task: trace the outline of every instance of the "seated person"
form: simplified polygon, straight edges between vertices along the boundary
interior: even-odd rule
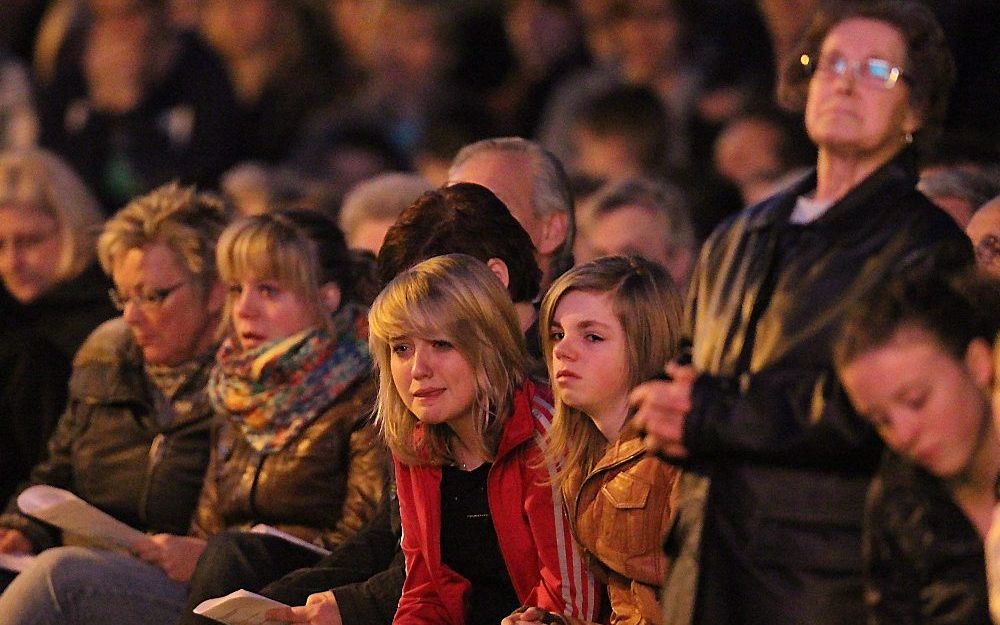
[[[216,242],[227,221],[222,206],[214,197],[197,193],[192,189],[169,185],[134,201],[106,223],[97,244],[101,265],[114,279],[112,299],[123,315],[98,327],[87,339],[74,359],[69,401],[48,444],[47,458],[32,469],[28,485],[44,484],[67,489],[116,518],[142,531],[184,534],[189,528],[209,458],[209,431],[213,415],[205,390],[212,363],[224,292],[216,277],[214,258]],[[42,553],[34,566],[0,597],[0,620],[9,624],[26,617],[42,623],[41,605],[21,603],[25,593],[48,588],[46,579],[66,552],[102,562],[121,562],[132,558],[125,554],[69,547],[50,550],[63,542],[56,529],[21,514],[13,497],[0,519],[0,553]],[[136,600],[142,601],[141,580],[135,579]],[[52,623],[63,619],[52,615]]]
[[[1000,438],[989,409],[990,389],[994,377],[992,343],[1000,326],[1000,302],[994,285],[965,284],[938,276],[903,278],[867,298],[850,314],[835,348],[835,367],[857,412],[872,422],[889,449],[869,490],[864,525],[866,600],[870,623],[989,624],[983,544],[996,500],[996,480],[1000,466]]]
[[[597,578],[606,580],[611,622],[643,625],[662,622],[658,592],[668,566],[661,547],[673,507],[672,502],[678,469],[648,454],[639,431],[629,427],[629,393],[635,385],[658,376],[675,353],[680,335],[681,300],[667,273],[655,264],[640,257],[610,256],[575,267],[555,281],[542,302],[543,348],[555,397],[555,415],[548,436],[548,459],[562,467],[554,478],[566,502],[574,539],[581,545]],[[548,614],[540,605],[527,603],[503,622],[507,624],[576,623],[574,616]]]

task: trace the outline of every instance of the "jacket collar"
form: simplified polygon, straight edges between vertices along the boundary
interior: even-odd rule
[[[497,452],[495,462],[512,452],[525,442],[531,440],[535,432],[534,417],[532,409],[535,397],[539,391],[535,383],[527,378],[515,394],[512,412],[504,426]]]
[[[811,225],[823,229],[846,230],[861,227],[870,219],[872,208],[871,197],[886,185],[892,183],[914,188],[918,179],[915,150],[907,147],[866,178],[831,207]],[[784,191],[751,209],[748,225],[750,229],[770,228],[778,224],[787,223],[798,197],[815,189],[817,182],[816,169]]]

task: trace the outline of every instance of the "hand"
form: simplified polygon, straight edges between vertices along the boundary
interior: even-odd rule
[[[199,558],[206,547],[206,541],[198,538],[179,536],[168,534],[157,534],[135,544],[132,548],[133,553],[139,558],[164,570],[170,579],[184,583],[188,582],[193,574]]]
[[[692,366],[671,362],[666,365],[665,370],[671,381],[650,381],[636,387],[630,394],[629,402],[636,410],[632,420],[635,427],[645,433],[645,443],[648,449],[671,458],[684,458],[689,454],[682,442],[684,424],[691,407],[691,394],[696,373]]]
[[[33,546],[29,539],[19,530],[10,528],[0,528],[0,553],[33,553]]]
[[[501,625],[544,625],[562,622],[558,615],[552,613],[540,608],[528,606],[519,608],[510,615],[502,620]]]
[[[333,591],[311,594],[307,599],[305,606],[295,607],[276,608],[268,611],[266,615],[266,619],[287,623],[306,623],[310,625],[342,625],[341,615]]]

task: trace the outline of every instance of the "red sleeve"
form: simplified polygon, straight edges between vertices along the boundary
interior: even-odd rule
[[[581,620],[596,622],[600,615],[603,589],[590,572],[572,535],[569,518],[560,490],[554,483],[555,467],[542,462],[544,434],[552,420],[548,405],[542,398],[535,398],[532,409],[536,430],[534,442],[524,454],[525,511],[532,537],[537,548],[540,568],[540,581],[525,603]]]
[[[439,553],[439,548],[425,543],[432,535],[436,541],[440,533],[439,505],[431,505],[427,498],[427,491],[434,480],[428,475],[429,469],[410,467],[396,461],[397,492],[403,532],[401,544],[405,559],[406,575],[401,598],[393,621],[393,625],[459,625],[464,622],[464,613],[454,614],[455,609],[461,610],[463,594],[462,579],[439,567],[434,575],[431,570],[429,552]],[[445,598],[453,597],[457,592],[457,603],[450,600],[451,606],[445,605]]]

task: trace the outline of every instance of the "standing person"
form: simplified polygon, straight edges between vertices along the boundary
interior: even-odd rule
[[[464,255],[450,255],[426,260],[396,277],[375,301],[370,316],[372,350],[378,366],[380,385],[377,417],[394,455],[407,575],[394,621],[398,625],[429,622],[454,625],[495,623],[524,603],[589,620],[596,618],[599,603],[574,553],[560,495],[551,482],[555,466],[544,458],[543,437],[551,422],[549,391],[526,376],[527,354],[515,311],[499,279],[480,261]]]
[[[864,541],[866,597],[869,624],[990,625],[983,545],[996,503],[996,480],[1000,466],[1000,438],[990,410],[990,391],[994,377],[992,344],[1000,325],[1000,306],[995,285],[965,284],[937,276],[901,279],[862,301],[849,316],[835,346],[835,363],[845,389],[860,414],[874,425],[889,449],[870,488],[866,509]]]
[[[186,533],[198,498],[209,455],[209,434],[212,411],[205,392],[225,293],[217,281],[214,262],[215,244],[227,221],[222,205],[214,196],[196,193],[194,189],[170,185],[135,200],[106,223],[97,244],[100,263],[116,284],[110,296],[123,315],[101,325],[88,337],[74,359],[69,401],[48,444],[48,456],[31,471],[29,484],[45,484],[66,489],[118,519],[143,531]],[[20,513],[13,496],[0,519],[0,553],[41,553],[30,571],[19,576],[0,598],[0,620],[9,625],[21,618],[43,623],[42,604],[25,599],[73,577],[90,584],[95,582],[96,563],[109,566],[133,560],[129,555],[80,547],[60,547],[63,538],[55,529]],[[147,598],[145,574],[129,580],[135,602]]]
[[[668,566],[660,546],[672,509],[672,494],[678,470],[648,454],[639,433],[628,427],[628,393],[636,384],[655,377],[675,352],[680,334],[680,297],[664,269],[642,257],[604,257],[572,269],[555,281],[542,302],[543,347],[555,396],[555,413],[548,452],[549,460],[562,466],[555,479],[566,501],[575,539],[581,544],[597,577],[606,580],[612,623],[654,624],[662,621],[657,591]],[[549,622],[537,607],[520,610],[504,621],[510,625]],[[577,622],[570,617],[558,617],[564,622]]]
[[[819,149],[816,173],[721,225],[703,248],[692,279],[687,315],[693,347],[693,366],[668,365],[671,382],[648,382],[633,392],[637,423],[648,429],[648,447],[687,461],[696,469],[681,476],[677,522],[668,539],[668,557],[673,558],[663,599],[667,623],[853,624],[863,621],[861,535],[863,500],[882,448],[877,435],[850,407],[832,369],[831,347],[845,313],[861,295],[878,288],[892,272],[911,264],[971,264],[970,244],[951,219],[916,191],[915,148],[926,142],[942,118],[954,69],[939,26],[922,4],[906,1],[834,5],[820,13],[784,77],[783,94],[791,101],[804,102],[807,132]]]

